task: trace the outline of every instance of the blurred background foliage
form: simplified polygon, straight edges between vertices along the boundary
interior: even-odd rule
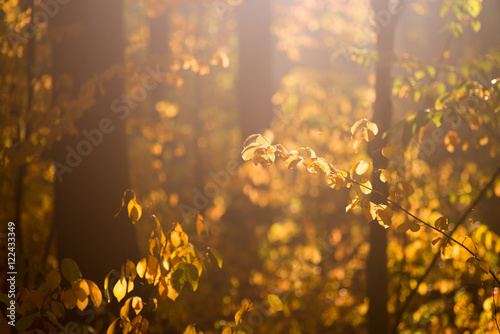
[[[123,121],[113,118],[114,124],[123,124],[125,135],[119,143],[126,151],[128,164],[117,163],[112,155],[98,161],[94,168],[125,172],[146,213],[156,215],[165,227],[177,220],[200,248],[210,245],[218,249],[225,263],[220,270],[212,265],[194,293],[187,288],[177,300],[160,302],[158,310],[149,318],[150,333],[181,333],[192,322],[205,333],[219,333],[248,301],[258,305],[271,293],[279,296],[284,304],[283,312],[262,315],[251,329],[256,333],[367,333],[366,261],[370,249],[367,225],[361,212],[346,212],[349,190],[333,191],[323,178],[277,164],[267,169],[242,163],[236,176],[230,166],[240,165],[243,140],[252,133],[260,133],[290,149],[309,147],[344,171],[359,159],[370,160],[365,146],[355,154],[350,129],[356,120],[371,117],[374,97],[377,28],[394,18],[392,1],[385,12],[374,12],[369,1],[359,0],[184,0],[131,0],[110,2],[108,10],[122,19],[109,25],[122,27],[121,36],[102,28],[102,35],[123,41],[121,56],[100,71],[85,62],[70,65],[88,73],[80,85],[57,78],[59,64],[54,62],[57,41],[78,38],[97,14],[92,5],[49,1],[6,0],[1,4],[0,48],[0,122],[3,144],[0,148],[1,222],[16,221],[18,288],[36,290],[47,273],[67,254],[58,249],[58,241],[76,236],[60,232],[54,223],[55,198],[65,197],[53,189],[57,181],[54,153],[70,137],[74,146],[83,138],[81,117],[97,106],[99,110],[88,124],[96,128],[102,118],[115,112],[111,106],[99,104],[99,97],[109,93],[104,87],[118,76],[121,89],[110,100],[135,94],[149,69],[161,69],[161,84],[130,104],[129,114]],[[426,222],[444,215],[455,223],[499,167],[500,53],[499,2],[488,0],[427,0],[403,3],[396,29],[393,84],[394,122],[387,136],[403,152],[403,159],[388,162],[401,169],[415,191],[403,205]],[[414,233],[395,230],[408,218],[395,211],[393,228],[388,229],[387,261],[390,323],[399,333],[496,333],[494,297],[498,304],[498,288],[476,267],[465,264],[469,255],[455,246],[450,257],[439,259],[422,284],[416,285],[439,249],[430,245],[437,233],[424,229]],[[498,269],[500,183],[499,179],[454,234],[471,237],[477,245],[477,253]],[[140,255],[147,253],[151,226],[145,218],[133,226]],[[107,272],[92,270],[93,256],[81,270],[101,287]],[[101,249],[102,261],[123,239],[118,228]],[[66,15],[70,18],[88,16],[80,25],[78,20],[62,29],[51,28],[51,21]],[[75,321],[86,330],[102,332],[109,323],[102,313],[100,322]],[[70,199],[91,207],[93,218],[101,214],[94,196]],[[194,210],[204,216],[207,232],[196,236]],[[74,253],[84,258],[95,243],[90,239]],[[106,178],[96,178],[92,194],[108,187]],[[120,209],[120,194],[105,204],[114,213]],[[61,104],[61,88],[70,86],[74,93]],[[417,290],[398,322],[397,317],[413,288]],[[96,49],[76,49],[84,58],[91,58]],[[88,220],[88,226],[98,239],[99,227]],[[44,11],[50,19],[46,22],[36,15]],[[49,11],[43,6],[56,3],[57,10]],[[63,177],[76,176],[81,165]],[[115,263],[106,263],[107,268],[119,270]],[[442,131],[437,141],[433,133],[436,128]],[[88,193],[75,187],[73,193]],[[3,317],[2,329],[8,328]]]

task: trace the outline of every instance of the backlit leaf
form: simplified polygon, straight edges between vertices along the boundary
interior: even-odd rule
[[[241,323],[245,314],[247,310],[247,306],[242,306],[237,312],[235,315],[235,322],[237,325]]]
[[[210,251],[216,260],[219,267],[220,268],[222,267],[223,261],[223,260],[220,254],[215,248],[211,247],[209,247],[208,250],[210,250]]]
[[[369,169],[370,168],[370,164],[362,160],[361,160],[356,163],[356,174],[360,175],[360,176],[365,174]]]
[[[138,315],[141,311],[143,309],[143,305],[142,298],[137,296],[133,296],[131,300],[131,304],[130,304],[136,315]]]
[[[437,219],[434,224],[436,228],[442,231],[447,231],[449,228],[448,219],[444,217],[441,217]]]
[[[225,327],[221,334],[232,334],[232,330],[231,327]]]
[[[358,138],[354,143],[353,148],[354,148],[354,152],[357,153],[358,153],[362,145],[363,141],[363,139],[362,138]]]
[[[359,127],[366,119],[361,119],[357,121],[356,121],[352,127],[351,128],[351,134],[354,135],[358,129]]]
[[[397,229],[398,232],[402,233],[407,231],[410,230],[413,232],[416,232],[420,230],[420,225],[412,221],[406,221],[398,226]]]
[[[291,169],[297,166],[297,164],[301,161],[301,157],[297,156],[292,156],[288,158],[285,162],[286,167],[290,169]]]
[[[100,306],[102,302],[102,295],[101,291],[97,285],[92,281],[88,280],[86,280],[87,285],[88,284],[90,292],[90,296],[93,303],[95,307],[100,307]]]
[[[137,273],[138,274],[140,278],[144,278],[145,272],[146,274],[147,264],[147,260],[148,259],[144,258],[143,259],[139,261],[136,267]]]
[[[141,218],[142,214],[142,209],[141,205],[137,202],[135,195],[129,202],[127,206],[128,213],[129,217],[132,221],[134,224]]]
[[[489,265],[484,259],[480,258],[479,257],[478,262],[479,266],[484,273],[489,273],[490,267]]]
[[[197,215],[196,228],[198,236],[200,236],[204,229],[204,221],[203,217],[199,214]]]
[[[270,293],[267,297],[268,302],[269,301],[271,308],[275,310],[276,311],[281,311],[283,310],[283,306],[282,302],[278,296],[271,294]]]
[[[363,128],[363,138],[368,142],[372,141],[375,137],[375,135],[373,131],[369,129],[365,128],[364,130]]]
[[[196,329],[194,325],[188,325],[184,331],[183,334],[197,334]]]
[[[391,158],[394,153],[396,148],[395,145],[391,144],[388,144],[382,148],[382,155],[386,158],[388,159]]]
[[[127,292],[127,282],[125,278],[123,277],[114,285],[113,290],[113,294],[119,302],[124,298]]]
[[[117,318],[111,323],[107,330],[106,334],[115,334],[123,332],[120,330],[122,329],[117,329],[117,325],[120,318]]]
[[[378,127],[375,123],[368,121],[367,122],[367,129],[368,129],[372,132],[373,132],[374,135],[377,135],[378,133]]]

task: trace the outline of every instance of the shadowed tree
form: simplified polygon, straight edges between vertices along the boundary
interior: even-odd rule
[[[371,4],[377,19],[377,34],[376,49],[378,57],[375,67],[376,82],[375,87],[376,100],[373,105],[373,114],[372,121],[378,125],[380,135],[369,143],[368,152],[372,158],[374,171],[387,167],[387,159],[381,155],[380,151],[387,143],[388,137],[383,138],[382,134],[388,130],[391,124],[393,109],[391,97],[392,93],[392,80],[391,73],[393,58],[395,29],[399,16],[403,8],[399,7],[393,12],[389,10],[389,0],[372,0]],[[370,251],[367,263],[367,292],[369,300],[368,320],[368,331],[372,334],[389,333],[389,318],[387,309],[388,295],[387,250],[387,231],[374,220],[370,224],[370,233],[369,237]],[[387,185],[376,178],[373,185],[374,189],[383,195],[373,194],[373,203],[384,203],[388,195]]]
[[[68,97],[76,98],[83,85],[88,97],[82,103],[95,99],[91,105],[76,122],[77,135],[66,136],[54,147],[53,156],[58,173],[55,183],[55,201],[54,222],[57,233],[57,251],[61,258],[70,257],[76,260],[84,276],[100,282],[111,268],[119,269],[125,259],[135,260],[138,253],[134,228],[124,211],[117,218],[113,217],[120,207],[120,200],[124,192],[129,186],[125,126],[122,113],[113,113],[111,105],[115,99],[120,99],[124,91],[123,75],[114,74],[104,79],[101,87],[84,84],[94,77],[103,73],[113,65],[122,65],[123,59],[122,0],[103,1],[91,0],[86,2],[74,1],[62,6],[50,25],[53,40],[53,71],[55,86],[55,103],[63,116],[77,111],[78,105],[65,103]]]

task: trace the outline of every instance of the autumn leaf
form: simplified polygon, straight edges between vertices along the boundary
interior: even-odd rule
[[[413,232],[418,232],[420,229],[420,225],[412,221],[407,221],[401,224],[397,227],[397,231],[401,233],[405,232],[409,230]]]
[[[449,228],[448,219],[444,217],[440,217],[435,221],[434,226],[438,229],[442,231],[447,231]]]
[[[354,136],[360,126],[366,119],[364,118],[362,119],[361,119],[355,122],[351,128],[351,134]]]
[[[92,281],[88,280],[85,280],[89,288],[89,294],[92,301],[95,307],[100,307],[100,306],[102,302],[102,295],[101,291],[97,285]]]
[[[363,143],[363,139],[362,138],[359,138],[354,142],[353,146],[355,154],[356,153],[358,153]]]
[[[54,269],[47,274],[47,275],[45,279],[47,286],[47,288],[51,291],[52,291],[59,287],[61,280],[61,276],[58,270]]]
[[[76,281],[82,277],[81,273],[77,264],[75,261],[69,258],[64,258],[61,263],[61,272],[63,276],[66,280],[72,284]]]
[[[278,296],[271,294],[270,293],[267,297],[268,302],[269,301],[271,308],[275,310],[276,311],[281,311],[283,310],[283,306],[282,302]]]
[[[220,254],[215,248],[211,247],[208,248],[208,249],[212,254],[216,260],[219,267],[220,268],[222,267],[223,261],[223,260]]]
[[[197,216],[196,224],[196,228],[198,236],[200,236],[204,229],[204,221],[203,217],[199,214]]]
[[[391,158],[395,151],[395,145],[391,144],[388,144],[382,148],[382,155],[386,158],[388,159]]]
[[[183,334],[197,334],[196,329],[194,325],[188,325],[184,331]]]
[[[141,205],[137,202],[135,195],[134,196],[129,202],[127,206],[128,213],[129,217],[132,221],[134,224],[141,218],[142,214],[142,209]]]

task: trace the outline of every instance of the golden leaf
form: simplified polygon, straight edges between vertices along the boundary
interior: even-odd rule
[[[142,208],[138,202],[137,201],[135,195],[134,196],[129,202],[127,206],[128,214],[130,218],[134,224],[141,218],[142,214]]]
[[[361,119],[355,122],[353,126],[351,128],[351,134],[354,135],[357,131],[359,127],[366,119],[364,118],[362,119]]]
[[[144,258],[138,262],[136,269],[138,274],[140,278],[144,278],[145,272],[146,274],[147,264],[147,260],[148,259]]]
[[[198,236],[200,236],[204,229],[204,221],[203,217],[199,214],[197,215],[196,228]]]
[[[441,217],[437,219],[434,224],[436,228],[442,231],[446,231],[450,228],[449,227],[448,219],[444,217]]]
[[[394,153],[396,148],[395,145],[391,144],[388,144],[382,148],[382,155],[386,158],[388,159],[391,158]]]
[[[86,280],[87,285],[88,284],[90,292],[90,297],[95,307],[100,307],[100,306],[102,302],[102,295],[101,291],[97,285],[92,281],[88,280]]]
[[[275,310],[276,311],[281,311],[283,310],[283,306],[282,302],[278,296],[271,294],[270,293],[267,297],[268,302],[269,301],[271,308]]]

